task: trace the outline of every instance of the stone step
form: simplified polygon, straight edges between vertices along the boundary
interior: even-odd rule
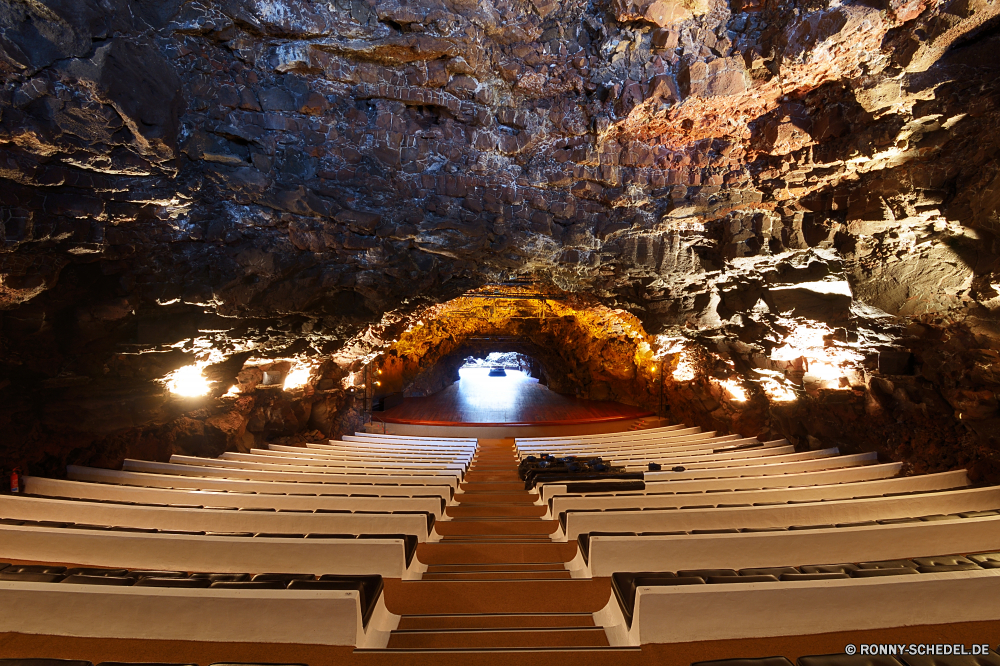
[[[390,612],[400,615],[501,613],[593,613],[603,608],[611,597],[610,579],[514,580],[492,581],[406,581],[398,579],[385,579],[385,603]]]
[[[512,571],[525,570],[553,570],[560,571],[565,570],[565,564],[561,562],[539,562],[535,563],[511,563],[489,564],[442,564],[428,565],[427,573],[462,572]]]
[[[558,521],[549,521],[525,519],[517,520],[479,520],[470,519],[462,520],[439,521],[435,525],[435,530],[440,536],[457,535],[502,535],[525,534],[541,534],[548,535],[554,533],[558,527]]]
[[[426,615],[413,615],[401,617],[397,630],[430,629],[516,628],[586,627],[595,627],[593,615],[589,613],[575,613],[565,614],[551,613],[547,614],[529,613],[485,613],[472,615],[456,614]]]
[[[523,580],[546,580],[567,579],[571,578],[570,572],[565,569],[561,571],[555,570],[548,570],[536,571],[528,570],[508,572],[501,571],[481,572],[444,572],[436,573],[426,572],[422,574],[421,580],[426,581],[440,580],[461,581],[476,581]]]
[[[449,630],[398,630],[391,632],[387,648],[392,649],[435,648],[509,648],[532,647],[604,647],[609,645],[603,628],[593,627],[562,627],[558,628],[453,629]]]

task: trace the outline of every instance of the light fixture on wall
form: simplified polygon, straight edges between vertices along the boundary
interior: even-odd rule
[[[202,373],[203,363],[196,363],[178,369],[167,375],[165,379],[166,388],[173,394],[182,397],[200,397],[208,394],[211,389],[211,383]]]

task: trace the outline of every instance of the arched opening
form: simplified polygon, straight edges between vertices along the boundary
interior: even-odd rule
[[[640,321],[624,311],[611,309],[585,297],[538,286],[505,285],[482,288],[430,309],[408,327],[375,362],[376,404],[381,400],[385,419],[416,419],[416,405],[424,418],[444,422],[505,423],[630,417],[656,412],[660,404],[660,380],[655,355]],[[506,376],[490,376],[490,367],[510,368]],[[414,400],[413,411],[399,406],[405,400]]]

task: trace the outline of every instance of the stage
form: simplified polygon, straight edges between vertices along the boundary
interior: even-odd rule
[[[435,394],[424,398],[406,398],[402,404],[373,416],[373,430],[380,431],[384,422],[386,433],[434,436],[455,432],[457,428],[469,435],[482,437],[539,436],[538,432],[553,429],[565,434],[582,434],[627,429],[626,421],[636,421],[653,415],[650,411],[615,402],[583,400],[555,393],[521,371],[507,370],[504,377],[490,377],[488,368],[462,368],[458,382]]]

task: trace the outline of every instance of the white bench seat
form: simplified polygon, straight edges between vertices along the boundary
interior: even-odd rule
[[[459,482],[458,478],[450,475],[422,476],[363,474],[339,474],[296,471],[283,471],[214,467],[199,465],[186,465],[126,459],[123,466],[124,471],[146,472],[182,476],[195,476],[252,480],[324,483],[325,482],[351,484],[393,485],[407,485],[413,487],[431,487],[439,485],[457,489]]]
[[[861,499],[845,499],[765,506],[597,511],[569,511],[566,515],[566,526],[562,537],[554,540],[576,539],[579,534],[602,531],[642,532],[785,527],[800,525],[830,525],[859,522],[1000,509],[1000,488],[974,488]],[[691,505],[700,505],[696,499]]]
[[[249,510],[199,509],[134,505],[54,499],[12,495],[0,495],[0,517],[18,520],[43,521],[58,521],[82,524],[166,530],[230,533],[329,534],[414,534],[420,542],[427,541],[429,533],[428,519],[424,513],[326,513],[276,512]]]
[[[441,519],[444,502],[440,496],[422,497],[388,496],[384,497],[361,497],[322,495],[294,495],[163,488],[152,488],[104,483],[96,483],[36,477],[24,477],[26,493],[42,496],[155,504],[194,504],[208,507],[269,508],[281,510],[314,510],[318,509],[367,511],[426,511]]]
[[[756,489],[782,488],[886,479],[893,477],[901,471],[903,463],[878,464],[774,475],[679,480],[672,482],[645,483],[645,490],[614,491],[610,496],[628,498],[655,495],[690,493],[712,493]],[[585,493],[568,493],[566,483],[545,483],[547,502],[536,501],[535,504],[548,503],[558,497],[571,498],[589,498],[598,496]]]
[[[434,436],[425,436],[398,434],[361,432],[356,431],[353,435],[343,435],[352,440],[382,439],[391,440],[411,440],[423,442],[448,442],[471,443],[475,446],[477,439],[473,437],[456,437]]]
[[[716,431],[703,431],[699,428],[690,428],[652,437],[637,439],[625,439],[609,441],[601,441],[597,440],[586,442],[570,439],[556,443],[549,443],[539,446],[530,445],[517,446],[518,453],[522,456],[543,453],[571,452],[575,450],[583,451],[628,449],[659,444],[668,444],[679,441],[692,441],[705,440],[725,437],[730,438],[741,438],[739,434],[718,435]]]
[[[689,569],[737,569],[780,566],[798,563],[827,563],[887,560],[911,557],[916,554],[929,555],[959,552],[990,552],[1000,550],[1000,516],[898,524],[754,533],[681,535],[673,536],[591,536],[587,562],[579,552],[568,566],[576,577],[606,577],[615,572],[640,571],[675,571]]]
[[[234,479],[222,477],[185,476],[178,474],[166,474],[112,470],[71,465],[67,469],[67,477],[72,480],[143,487],[222,491],[234,493],[253,493],[265,495],[338,496],[364,495],[386,497],[437,496],[446,501],[451,501],[454,487],[447,485],[414,485],[366,483],[362,482],[307,482],[294,479],[283,480],[253,479]]]
[[[792,473],[867,465],[877,462],[877,453],[867,453],[828,457],[811,460],[797,461],[741,467],[724,467],[686,470],[681,472],[644,472],[644,480],[648,487],[650,483],[675,483],[682,480],[699,479],[781,475]],[[538,484],[539,500],[535,503],[544,504],[555,492],[565,493],[565,482],[554,483],[549,482]]]
[[[266,454],[254,453],[225,452],[217,459],[250,462],[262,462],[283,465],[290,464],[345,469],[352,470],[356,468],[366,470],[370,469],[413,470],[421,472],[441,471],[448,470],[450,474],[456,471],[464,473],[467,468],[467,463],[459,461],[423,462],[400,460],[364,461],[301,456],[286,453],[279,455],[272,455],[278,452],[270,452]]]
[[[539,452],[558,457],[572,455],[578,458],[596,457],[621,458],[627,458],[631,456],[643,456],[658,452],[669,453],[676,451],[696,449],[709,449],[729,447],[744,444],[760,443],[756,438],[741,438],[735,435],[726,435],[715,437],[703,437],[699,435],[689,438],[684,438],[669,442],[656,442],[628,447],[616,448],[602,448],[584,449],[572,448],[562,452],[556,451]],[[526,458],[530,454],[521,454],[520,459]]]
[[[337,464],[312,466],[277,462],[256,462],[252,461],[172,455],[169,461],[172,464],[192,466],[200,466],[230,469],[272,470],[282,472],[306,472],[316,474],[346,475],[351,474],[360,474],[373,475],[377,474],[407,476],[444,477],[461,478],[465,470],[459,467],[440,469],[436,468],[411,471],[411,467],[382,465],[377,467],[356,467]]]
[[[584,441],[606,439],[635,436],[643,434],[655,435],[680,430],[691,429],[682,424],[674,424],[672,425],[624,431],[567,437],[563,435],[536,437],[521,437],[515,438],[515,444],[526,443],[539,443],[556,442],[569,439],[575,441]]]
[[[368,454],[361,452],[344,452],[322,451],[305,447],[295,447],[271,444],[265,449],[252,448],[249,452],[260,454],[265,453],[269,455],[286,454],[306,456],[324,456],[335,458],[362,460],[377,460],[381,459],[394,460],[410,460],[431,462],[436,461],[458,461],[467,463],[472,461],[473,455],[464,453],[450,454],[410,453],[396,453],[392,452],[373,454]]]
[[[616,466],[629,465],[639,465],[644,463],[666,461],[682,463],[683,461],[744,459],[795,453],[795,447],[787,443],[783,441],[762,443],[752,447],[727,449],[714,446],[710,447],[679,450],[675,452],[645,456],[635,456],[631,454],[624,457],[610,457],[610,462]]]
[[[391,578],[416,579],[424,568],[415,557],[407,568],[404,540],[395,538],[375,539],[333,539],[265,538],[102,531],[85,529],[0,525],[0,558],[36,562],[63,562],[81,566],[138,569],[195,571],[227,573],[270,572],[365,575],[376,574]]]
[[[552,498],[547,519],[556,517],[562,512],[583,509],[592,509],[678,507],[696,504],[720,504],[776,502],[811,500],[815,501],[845,499],[866,496],[916,491],[936,491],[954,489],[969,486],[969,481],[965,470],[946,472],[909,477],[889,478],[818,485],[807,485],[766,489],[754,488],[736,489],[719,492],[647,493],[624,493],[613,496],[575,495],[557,495]]]
[[[839,454],[839,449],[834,448],[822,450],[801,452],[768,453],[765,451],[764,455],[746,455],[742,457],[724,457],[720,454],[704,454],[700,456],[683,457],[678,459],[666,458],[652,459],[653,462],[658,462],[664,467],[681,466],[688,470],[716,468],[749,467],[760,465],[809,460],[814,460],[833,457]],[[625,464],[626,471],[647,471],[647,465]]]
[[[0,582],[0,605],[17,611],[0,614],[0,632],[93,638],[224,642],[312,644],[380,648],[387,644],[389,632],[398,625],[399,617],[388,612],[381,595],[367,627],[363,626],[359,592],[352,590],[289,590],[181,589],[146,587],[119,587],[46,583]]]
[[[906,626],[1000,620],[1000,569],[947,572],[860,579],[748,583],[719,583],[707,585],[666,586],[641,586],[637,588],[631,630],[626,626],[617,599],[612,595],[608,605],[595,615],[596,623],[605,625],[612,645],[624,645],[741,639],[816,634],[819,627],[823,633],[859,631]]]

